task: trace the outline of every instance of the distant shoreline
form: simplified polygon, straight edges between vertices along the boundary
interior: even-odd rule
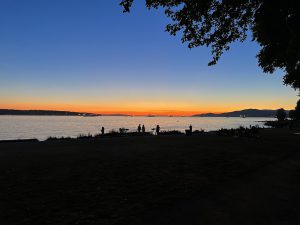
[[[108,114],[98,113],[76,112],[70,111],[46,110],[27,110],[5,109],[0,109],[0,115],[8,115],[13,116],[17,115],[26,116],[30,115],[31,116],[81,116],[85,117],[108,116],[127,116],[132,117],[130,116],[139,117],[211,117],[240,117],[244,118],[251,117],[249,118],[255,117],[259,117],[274,118],[276,114],[276,110],[262,109],[264,110],[256,109],[245,109],[236,111],[220,113],[206,113],[190,115],[157,115],[153,114],[143,115],[132,115],[120,113],[110,113]],[[287,114],[290,110],[286,110]]]
[[[87,117],[106,116],[129,116],[131,115],[123,114],[99,114],[95,113],[77,112],[67,111],[47,110],[24,110],[6,109],[0,109],[0,117],[1,115],[12,116],[78,116]]]
[[[254,109],[243,109],[245,110],[240,110],[236,111],[221,113],[213,113],[197,114],[192,116],[197,117],[240,117],[244,118],[251,117],[259,117],[274,118],[276,115],[276,111],[278,110],[262,109],[264,110]],[[287,110],[286,110],[287,112],[289,111]]]

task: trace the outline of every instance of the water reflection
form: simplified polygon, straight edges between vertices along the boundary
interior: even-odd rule
[[[139,124],[144,124],[146,131],[151,131],[158,123],[162,131],[165,130],[177,130],[184,131],[191,123],[194,130],[204,129],[206,131],[216,130],[222,128],[236,128],[240,126],[263,125],[260,121],[271,120],[270,118],[212,118],[190,117],[132,117],[112,116],[90,117],[68,116],[0,116],[0,140],[9,139],[36,138],[43,140],[50,136],[54,136],[59,137],[64,136],[75,137],[81,134],[85,134],[89,133],[93,134],[100,133],[102,126],[105,127],[105,132],[112,130],[118,130],[122,127],[127,128],[131,131],[136,131]]]

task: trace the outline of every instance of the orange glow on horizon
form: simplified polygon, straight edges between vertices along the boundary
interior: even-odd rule
[[[218,107],[220,108],[205,108],[205,107],[197,109],[193,107],[186,107],[182,110],[177,107],[172,108],[167,106],[166,109],[159,109],[152,107],[155,109],[138,107],[137,106],[138,110],[132,110],[136,107],[110,107],[88,106],[75,105],[59,104],[35,104],[20,103],[16,104],[0,104],[0,108],[5,109],[28,110],[48,110],[67,111],[87,113],[104,114],[123,114],[135,116],[157,115],[166,116],[172,115],[173,116],[188,116],[196,114],[207,113],[219,113],[227,111],[226,108]]]
[[[231,107],[218,105],[217,107],[212,107],[208,106],[204,107],[197,107],[187,106],[183,107],[177,106],[179,107],[166,106],[165,109],[162,109],[154,107],[140,107],[126,106],[123,107],[105,106],[102,107],[90,105],[89,106],[69,104],[37,104],[19,103],[17,104],[0,104],[0,108],[5,109],[28,110],[48,110],[67,111],[87,113],[104,114],[124,114],[134,116],[160,115],[163,116],[189,116],[197,114],[206,113],[220,113],[227,112],[249,108],[252,107],[238,106],[233,106]],[[277,109],[276,107],[268,106],[263,107],[253,107],[251,108],[264,109]],[[290,107],[285,109],[294,109],[294,105]],[[136,108],[137,110],[132,109]]]
[[[111,109],[107,109],[99,111],[99,110],[88,109],[84,107],[53,107],[33,106],[29,107],[23,106],[13,106],[15,107],[9,106],[0,106],[0,108],[5,109],[27,110],[46,110],[67,111],[87,113],[104,114],[102,115],[111,114],[122,114],[134,116],[143,116],[152,115],[171,116],[169,115],[176,116],[189,116],[197,114],[206,113],[220,113],[224,111],[196,110],[191,111],[185,110],[156,110],[140,111],[126,110],[118,109],[120,110]]]
[[[277,102],[265,100],[257,100],[239,101],[237,100],[230,102],[221,99],[217,101],[178,101],[170,99],[171,100],[157,101],[152,100],[126,101],[110,101],[96,102],[95,100],[89,101],[84,101],[83,99],[71,100],[59,99],[29,98],[21,100],[18,98],[0,98],[0,108],[5,109],[30,110],[49,110],[66,111],[101,114],[123,114],[137,116],[151,115],[174,116],[187,116],[204,113],[220,113],[246,109],[252,108],[261,109],[274,109],[283,108],[287,110],[294,109],[296,100],[293,100]]]

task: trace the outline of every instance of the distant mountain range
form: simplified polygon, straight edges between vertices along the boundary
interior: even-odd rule
[[[86,113],[76,112],[64,111],[46,110],[23,110],[5,109],[0,109],[0,115],[44,115],[63,116],[92,116],[97,115],[99,114]]]
[[[49,110],[24,110],[6,109],[0,109],[0,115],[37,115],[50,116],[82,116],[86,117],[103,116],[129,116],[125,114],[99,114],[80,112],[63,111]]]
[[[244,109],[244,110],[228,112],[224,113],[220,113],[216,114],[214,113],[198,114],[192,116],[194,117],[275,117],[276,113],[277,110],[268,110],[250,109]],[[288,114],[288,111],[287,112]]]

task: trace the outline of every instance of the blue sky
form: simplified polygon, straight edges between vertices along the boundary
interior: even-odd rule
[[[76,110],[100,112],[143,112],[174,111],[190,112],[223,111],[244,108],[293,108],[298,94],[291,88],[283,85],[281,70],[272,75],[265,75],[259,67],[255,57],[259,50],[259,46],[249,40],[242,44],[238,43],[233,44],[231,50],[225,53],[216,66],[208,67],[207,63],[211,60],[210,49],[206,48],[188,49],[186,44],[182,44],[179,37],[174,37],[165,32],[164,27],[169,21],[161,10],[146,10],[143,1],[137,1],[130,14],[123,14],[118,0],[25,0],[0,0],[0,108],[31,108]]]

